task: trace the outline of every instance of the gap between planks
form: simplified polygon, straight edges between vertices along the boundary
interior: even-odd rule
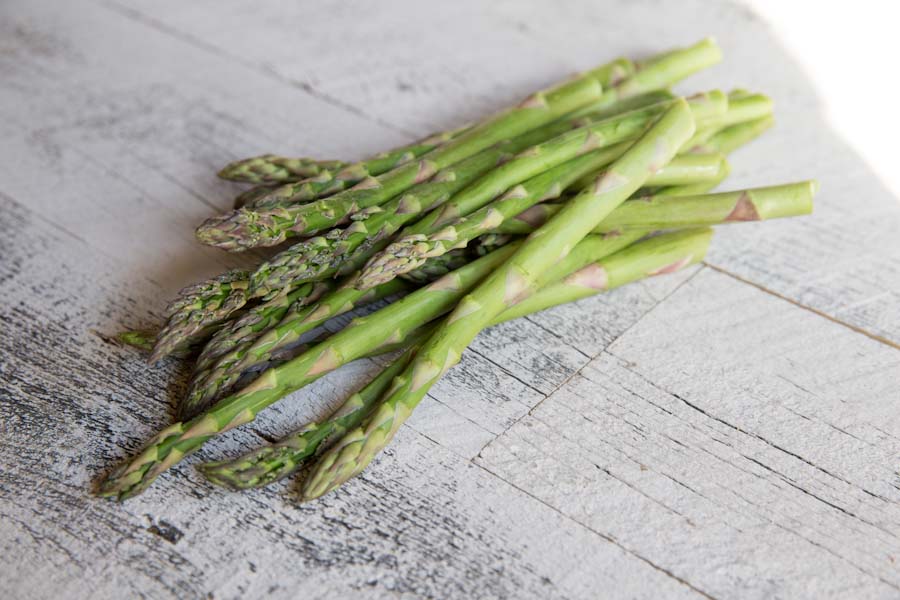
[[[558,514],[559,516],[577,526],[585,529],[618,548],[623,552],[638,559],[654,569],[674,580],[709,600],[718,600],[713,596],[692,584],[688,581],[662,566],[658,565],[648,558],[620,543],[616,538],[595,529],[589,525],[576,520],[556,507],[546,502],[541,498],[494,472],[482,464],[475,462],[473,458],[468,462],[486,473],[525,495]]]
[[[734,273],[724,268],[704,261],[703,265],[717,272],[727,276],[739,282],[753,287],[765,293],[789,303],[799,308],[810,312],[816,315],[875,341],[895,349],[900,350],[900,343],[894,342],[888,339],[846,322],[821,310],[811,307],[778,292],[772,290],[761,284],[745,278]]]

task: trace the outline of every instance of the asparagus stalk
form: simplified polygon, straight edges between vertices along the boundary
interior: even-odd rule
[[[426,217],[420,222],[430,227],[440,224],[447,215],[465,213],[483,203],[499,191],[546,166],[553,156],[562,157],[588,152],[605,141],[613,142],[633,137],[647,126],[668,104],[647,107],[577,129],[534,146],[477,181],[458,194],[435,218]],[[355,306],[363,292],[373,287],[351,276],[349,283],[308,311],[298,315],[263,335],[249,348],[244,345],[222,357],[215,366],[200,373],[194,380],[186,400],[182,404],[187,415],[199,411],[234,385],[242,373],[260,362],[268,362],[270,353],[282,343],[294,343],[297,337],[335,316],[338,309]],[[263,265],[254,277],[253,296],[276,293],[286,285],[296,285],[298,281],[322,279],[338,272],[333,260],[296,252],[291,250],[272,263]],[[366,219],[355,231],[355,240],[370,239],[369,253],[373,253],[388,243],[386,237],[395,225],[388,227],[385,223],[395,224],[404,221],[404,214],[421,211],[421,200],[406,193],[397,201],[406,207],[374,221],[382,225],[376,234]],[[689,108],[702,118],[714,118],[723,114],[726,108],[725,96],[718,91],[691,98]],[[302,250],[321,249],[326,256],[336,247],[326,238],[320,237],[303,244]],[[458,177],[448,175],[440,181],[424,186],[426,197],[434,190],[440,192],[442,183],[453,184]],[[364,251],[351,256],[349,267],[368,257]],[[486,160],[497,161],[496,155],[488,153],[479,168],[487,169]],[[402,271],[407,272],[422,264],[423,260]],[[587,168],[592,171],[598,165],[588,162]],[[544,134],[532,132],[527,138]],[[462,163],[474,162],[475,156]],[[612,155],[621,153],[621,148]]]
[[[463,295],[483,277],[503,263],[514,251],[518,244],[513,243],[480,258],[368,316],[356,319],[339,332],[285,364],[268,370],[247,387],[221,400],[202,414],[188,421],[176,423],[159,433],[145,450],[129,464],[111,474],[100,490],[100,495],[124,498],[140,492],[158,475],[218,433],[251,421],[259,411],[292,391],[300,388],[345,363],[365,355],[382,346],[403,340],[411,332],[452,308]]]
[[[167,321],[157,338],[149,360],[154,362],[201,339],[226,316],[233,313],[245,305],[248,299],[246,292],[249,282],[249,272],[241,270],[232,270],[208,280],[183,288],[166,309]]]
[[[664,52],[637,64],[635,73],[604,93],[604,98],[594,105],[605,103],[614,103],[633,96],[660,89],[665,89],[694,73],[717,64],[722,58],[721,51],[712,38],[707,38],[690,46]]]
[[[415,186],[381,206],[371,208],[356,215],[352,224],[300,242],[259,267],[251,279],[251,295],[264,296],[289,284],[319,280],[339,274],[350,273],[370,256],[384,248],[389,238],[402,226],[435,207],[440,206],[463,188],[470,194],[489,194],[492,188],[488,185],[472,183],[483,176],[492,178],[494,189],[504,173],[484,175],[509,160],[511,155],[548,140],[599,118],[632,119],[616,112],[615,108],[611,107],[599,112],[597,117],[594,112],[574,120],[563,119],[496,145],[441,171],[428,181]],[[646,94],[631,99],[625,104],[626,108],[648,108],[654,105],[656,112],[665,106],[655,101],[670,94]],[[616,120],[609,123],[606,128],[613,128]],[[724,108],[724,96],[719,96]],[[475,191],[467,188],[471,183]]]
[[[311,203],[262,211],[246,211],[242,209],[208,220],[197,229],[197,236],[201,242],[231,250],[239,250],[257,246],[278,244],[289,236],[320,231],[334,225],[349,214],[381,204],[412,186],[428,179],[438,171],[497,143],[551,122],[600,98],[602,89],[594,73],[589,72],[577,78],[553,88],[537,92],[515,107],[488,119],[414,161],[400,166],[377,177],[367,177],[351,189]]]
[[[261,332],[280,321],[289,309],[296,309],[313,303],[334,286],[327,282],[303,284],[294,289],[276,296],[268,301],[254,307],[216,332],[200,353],[195,366],[195,372],[206,370],[221,356],[240,344],[253,339]]]
[[[585,187],[584,176],[596,177],[596,171],[619,157],[628,147],[623,143],[611,147],[593,151],[550,169],[520,184],[484,207],[438,230],[431,235],[413,234],[404,236],[389,245],[365,266],[356,284],[359,289],[367,289],[386,282],[401,274],[418,267],[430,258],[442,255],[455,248],[464,247],[473,239],[495,229],[508,219],[512,218],[538,203],[558,197],[569,187]],[[666,185],[707,180],[717,177],[721,166],[721,157],[713,155],[693,155],[675,159],[650,177],[647,182],[653,185]]]
[[[593,244],[581,243],[558,267],[562,273],[575,272],[556,283],[549,283],[534,295],[506,310],[493,320],[492,325],[613,288],[626,282],[626,274],[635,278],[671,271],[702,259],[711,231],[662,235],[618,250],[600,239],[591,240]],[[409,363],[416,348],[411,348],[384,370],[359,392],[353,395],[327,419],[309,424],[275,444],[255,450],[236,459],[202,464],[198,467],[211,482],[233,489],[247,489],[265,486],[294,472],[331,439],[335,438],[358,426],[371,411],[394,377]],[[605,265],[610,265],[606,279],[597,277],[597,271],[603,272]],[[618,259],[623,253],[629,257],[625,260]],[[609,286],[597,285],[605,281]]]
[[[274,361],[274,357],[299,343],[302,335],[325,323],[329,319],[374,301],[405,291],[407,287],[402,281],[396,280],[374,288],[362,294],[346,293],[347,286],[341,286],[311,306],[294,306],[278,321],[264,330],[233,345],[222,344],[224,351],[208,360],[194,373],[187,393],[179,405],[179,416],[189,417],[200,413],[233,388],[243,373]]]
[[[730,126],[714,134],[702,143],[691,148],[691,152],[702,153],[716,152],[726,154],[758,137],[774,125],[774,117],[766,116],[761,118]]]
[[[764,220],[810,214],[813,208],[813,199],[819,185],[813,180],[794,183],[712,194],[688,195],[681,196],[674,194],[664,193],[629,200],[615,209],[594,229],[594,233],[605,233],[627,231],[639,231],[707,226],[739,222]],[[518,235],[530,234],[560,211],[563,205],[536,205],[512,219],[506,221],[495,230],[500,233]]]
[[[665,103],[652,105],[595,123],[590,124],[529,148],[504,166],[503,170],[498,169],[458,194],[437,211],[433,211],[402,232],[401,236],[433,233],[441,227],[477,210],[508,188],[524,180],[521,174],[535,175],[587,152],[636,139],[651,124],[676,100]],[[720,91],[714,90],[710,92],[694,95],[687,102],[696,119],[713,125],[727,110],[727,97]],[[618,155],[628,146],[623,145]]]
[[[178,462],[217,434],[253,420],[259,411],[332,370],[361,357],[392,350],[407,343],[414,343],[425,324],[448,311],[479,281],[502,265],[521,243],[513,242],[468,264],[370,315],[355,319],[345,328],[286,363],[267,370],[247,387],[219,401],[200,415],[188,421],[176,423],[159,433],[139,456],[110,475],[98,494],[123,499],[140,493],[162,472]],[[604,255],[627,245],[641,236],[638,232],[629,234],[590,238],[581,242],[572,253],[570,267],[578,268],[580,261],[591,262],[590,256]],[[559,277],[565,274],[560,268]]]
[[[262,245],[275,245],[290,236],[313,233],[332,226],[350,214],[384,202],[435,172],[501,140],[509,138],[567,114],[585,114],[608,107],[620,100],[651,91],[663,89],[692,73],[719,61],[722,55],[712,40],[705,40],[691,47],[668,52],[644,64],[639,72],[614,87],[605,94],[599,94],[600,81],[615,76],[618,68],[605,65],[549,92],[539,92],[516,108],[475,127],[414,163],[410,163],[376,178],[367,178],[352,189],[323,200],[296,207],[257,212],[240,210],[209,220],[198,229],[197,235],[202,242],[235,251]]]
[[[706,183],[714,180],[720,176],[724,157],[718,154],[683,154],[676,157],[668,164],[652,175],[648,181],[648,185],[657,187]],[[597,174],[597,171],[587,173],[572,184],[571,189],[578,192],[591,185]]]
[[[413,360],[395,380],[390,390],[365,425],[347,434],[319,462],[303,491],[304,498],[315,498],[333,489],[360,472],[388,443],[401,425],[435,382],[460,359],[462,352],[476,335],[505,309],[534,291],[540,275],[568,254],[571,249],[619,205],[646,183],[650,175],[672,159],[680,148],[695,133],[695,124],[690,107],[681,99],[670,109],[633,146],[598,177],[594,187],[584,191],[570,201],[558,214],[528,237],[513,256],[464,297],[418,352]]]
[[[733,93],[729,95],[729,109],[715,124],[698,126],[698,130],[692,138],[685,146],[689,149],[702,147],[704,142],[721,130],[738,124],[772,116],[773,104],[770,98],[762,94],[752,94],[742,91],[737,94]]]
[[[226,180],[245,182],[257,184],[278,183],[291,178],[304,178],[313,177],[323,170],[340,168],[345,164],[340,161],[332,160],[321,161],[308,158],[290,158],[269,154],[228,163],[217,175]]]
[[[262,487],[283,478],[293,472],[325,442],[330,438],[341,435],[359,424],[365,414],[385,391],[393,379],[411,360],[415,349],[415,345],[392,362],[365,386],[346,400],[338,410],[327,419],[320,422],[311,422],[278,443],[260,448],[235,460],[205,463],[198,465],[198,469],[213,483],[233,489],[246,489]]]
[[[677,197],[670,192],[627,202],[617,208],[596,228],[594,232],[627,231],[641,231],[682,227],[693,227],[744,220],[758,220],[807,214],[811,211],[814,182],[802,182],[795,184],[753,189],[721,194]],[[258,363],[271,363],[270,354],[286,344],[295,343],[299,337],[335,315],[335,307],[352,307],[359,291],[348,284],[314,308],[310,307],[292,319],[285,319],[276,327],[257,340],[252,348],[241,348],[210,371],[197,378],[192,386],[189,404],[200,407],[213,400],[235,383],[242,372],[253,369]],[[528,235],[560,210],[560,205],[537,205],[514,218],[506,220],[496,231],[505,234]]]
[[[330,318],[372,302],[408,291],[409,287],[399,280],[361,294],[354,293],[352,299],[338,291],[325,297],[316,306],[310,306],[312,297],[321,298],[323,293],[333,287],[330,283],[302,284],[297,290],[307,289],[310,285],[314,291],[306,296],[296,294],[280,295],[219,331],[204,349],[197,361],[187,394],[178,405],[179,417],[183,419],[193,416],[238,384],[244,375],[284,361],[297,354],[298,342],[301,335],[324,323]],[[405,274],[402,279],[417,285],[424,285],[470,262],[472,256],[463,250],[430,260],[419,269]],[[252,360],[246,356],[250,350],[257,356]]]
[[[721,158],[718,171],[715,176],[705,181],[700,181],[692,183],[684,183],[666,186],[658,189],[649,195],[663,196],[692,195],[698,195],[710,192],[720,185],[730,174],[730,165],[727,160],[720,154]]]
[[[233,208],[250,207],[255,207],[257,201],[265,197],[276,188],[268,185],[256,185],[242,192],[235,197],[233,203]]]
[[[324,170],[312,177],[277,187],[264,197],[254,203],[253,208],[271,208],[309,201],[328,196],[347,189],[369,177],[375,177],[412,161],[439,147],[462,133],[466,128],[435,134],[407,146],[390,151],[350,165],[344,165],[337,170]]]
[[[738,191],[694,196],[651,196],[626,202],[604,220],[597,229],[601,231],[621,231],[633,228],[640,222],[639,229],[666,227],[678,228],[763,220],[810,214],[813,206],[812,201],[817,189],[816,181],[804,181],[796,183],[756,188]]]
[[[501,315],[504,321],[526,316],[562,304],[572,302],[610,290],[645,277],[675,272],[703,260],[714,232],[708,228],[698,228],[666,233],[639,242],[570,274],[559,281],[548,285],[504,311]]]

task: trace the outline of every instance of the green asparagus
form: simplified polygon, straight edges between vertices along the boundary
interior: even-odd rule
[[[225,166],[218,174],[223,179],[257,184],[276,183],[285,181],[291,178],[306,178],[314,176],[323,170],[341,168],[345,163],[333,160],[322,161],[308,158],[289,158],[269,154],[233,162]]]
[[[338,486],[363,470],[376,454],[387,445],[397,430],[435,382],[460,359],[462,352],[475,336],[498,315],[517,301],[534,292],[540,275],[561,259],[614,209],[645,184],[650,175],[669,162],[695,132],[695,123],[689,105],[680,99],[630,148],[597,179],[595,185],[576,196],[553,218],[529,236],[515,253],[471,292],[467,294],[417,353],[414,359],[397,378],[384,399],[364,426],[347,434],[318,463],[313,475],[306,483],[303,492],[305,498],[315,498]]]
[[[618,207],[595,229],[597,233],[627,230],[641,231],[682,227],[693,227],[744,220],[758,220],[806,214],[811,210],[815,184],[809,182],[707,195],[677,197],[664,194],[628,201]],[[306,309],[283,321],[255,341],[252,346],[244,345],[220,361],[216,366],[195,379],[187,403],[195,407],[201,407],[215,399],[234,384],[241,373],[254,368],[259,363],[268,363],[270,354],[285,345],[293,343],[302,335],[339,313],[337,307],[349,308],[355,305],[357,295],[362,293],[345,283],[345,286],[315,306]],[[559,210],[560,205],[538,205],[528,211],[504,222],[494,231],[521,235],[530,233]]]
[[[559,272],[572,273],[557,283],[549,283],[533,295],[503,312],[491,324],[503,322],[603,291],[595,274],[607,264],[611,265],[607,279],[610,289],[626,282],[623,276],[628,271],[634,278],[672,271],[676,267],[699,261],[710,235],[706,232],[693,232],[689,234],[669,234],[622,248],[633,238],[620,239],[615,247],[601,238],[587,239],[576,247],[559,266]],[[247,489],[265,486],[294,472],[322,446],[360,424],[387,388],[392,378],[407,365],[416,349],[412,348],[383,371],[358,393],[353,395],[333,414],[323,421],[311,423],[277,443],[251,452],[237,459],[203,464],[198,467],[214,483],[234,489]],[[626,252],[630,258],[627,262],[615,259]]]
[[[376,178],[366,178],[354,188],[322,200],[294,207],[257,212],[240,210],[209,220],[198,229],[198,237],[202,242],[231,250],[239,250],[262,245],[275,245],[290,236],[313,233],[327,228],[359,210],[380,204],[439,170],[497,142],[514,136],[565,115],[585,114],[606,108],[618,101],[651,91],[664,89],[690,74],[721,60],[721,53],[712,40],[705,40],[690,47],[667,52],[644,64],[638,72],[601,95],[599,81],[615,76],[620,67],[605,65],[549,92],[539,92],[515,108],[470,129],[465,133],[425,156],[415,164],[410,163]]]
[[[774,119],[771,115],[761,118],[730,126],[714,134],[702,143],[691,148],[690,152],[701,153],[711,153],[715,152],[726,154],[756,138],[774,125]]]
[[[629,110],[624,116],[611,107],[600,112],[598,117],[591,113],[575,120],[563,119],[496,145],[441,171],[428,181],[417,185],[381,206],[373,207],[354,216],[352,224],[300,242],[260,266],[251,278],[251,296],[264,296],[289,284],[319,280],[338,274],[347,274],[355,270],[356,263],[361,263],[384,247],[399,228],[429,210],[441,205],[465,187],[467,195],[491,193],[492,188],[477,179],[510,159],[511,155],[571,130],[590,123],[596,118],[612,119],[606,129],[612,129],[622,118],[630,122],[634,119]],[[635,109],[655,107],[653,111],[660,111],[664,105],[657,102],[661,94],[646,94],[631,99],[624,107]],[[490,175],[494,188],[503,173]],[[724,97],[720,93],[721,107],[724,111]],[[454,206],[459,206],[460,201],[456,200]]]
[[[381,346],[403,340],[409,333],[452,308],[463,295],[483,277],[500,266],[515,250],[518,244],[512,243],[478,259],[368,316],[356,319],[339,332],[289,362],[266,371],[250,385],[221,400],[202,414],[186,422],[179,422],[163,430],[138,457],[109,476],[100,491],[100,495],[124,498],[140,492],[161,473],[216,434],[252,420],[259,411],[292,391],[300,388],[328,372]]]
[[[235,197],[233,203],[233,208],[250,207],[255,207],[257,201],[265,197],[275,189],[273,186],[265,185],[256,185],[242,192]]]
[[[259,199],[251,207],[255,209],[280,207],[301,202],[307,202],[343,191],[369,177],[378,176],[424,155],[461,134],[464,129],[432,135],[405,147],[377,155],[369,159],[348,165],[343,165],[339,170],[324,170],[313,177],[277,187],[265,196]]]
[[[553,88],[535,93],[517,106],[488,119],[414,161],[398,167],[377,177],[367,177],[349,190],[310,203],[264,211],[248,211],[241,209],[209,220],[198,228],[197,237],[201,242],[231,250],[241,250],[251,247],[278,244],[289,236],[320,231],[332,226],[349,214],[381,204],[412,186],[427,180],[438,171],[497,143],[553,121],[600,98],[603,89],[593,73],[589,73]]]
[[[615,209],[594,229],[594,233],[606,233],[618,231],[665,229],[695,227],[805,215],[812,212],[813,205],[812,201],[817,189],[816,181],[804,181],[795,183],[711,194],[681,195],[664,193],[629,200]],[[495,230],[500,233],[519,235],[527,235],[542,225],[561,210],[562,205],[549,204],[534,206],[516,217],[506,221]]]
[[[623,143],[588,153],[552,168],[520,184],[484,207],[443,227],[430,235],[412,234],[400,237],[372,259],[365,267],[357,282],[357,288],[366,289],[384,283],[403,273],[418,267],[430,258],[442,255],[452,249],[466,246],[468,241],[495,229],[508,219],[512,218],[538,203],[559,197],[568,187],[585,187],[584,175],[596,176],[596,172],[620,156],[629,146]],[[648,182],[652,185],[666,185],[714,179],[721,168],[721,157],[714,155],[692,155],[676,159],[652,175]]]
[[[233,270],[210,279],[187,287],[181,290],[178,296],[166,309],[167,322],[159,334],[149,360],[154,362],[203,338],[210,333],[210,329],[221,322],[224,317],[233,313],[245,305],[248,299],[246,293],[249,282],[249,272],[241,270]]]

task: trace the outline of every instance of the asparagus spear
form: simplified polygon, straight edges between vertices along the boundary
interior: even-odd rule
[[[149,360],[153,363],[177,350],[182,349],[207,334],[210,328],[219,323],[226,316],[243,307],[247,300],[246,290],[249,283],[249,272],[241,270],[232,270],[208,280],[183,288],[166,309],[167,321],[158,336]]]
[[[241,209],[209,220],[198,228],[197,235],[201,242],[231,250],[239,250],[262,245],[276,245],[289,236],[320,231],[334,225],[347,215],[369,207],[381,204],[412,186],[428,179],[438,171],[497,143],[553,121],[600,98],[602,89],[594,73],[589,72],[584,75],[551,89],[539,91],[515,107],[488,119],[414,161],[398,167],[377,177],[367,177],[351,189],[312,203],[255,212]]]
[[[357,288],[366,289],[384,283],[403,273],[416,268],[430,258],[442,255],[452,249],[466,246],[470,240],[495,229],[508,219],[512,218],[538,203],[558,197],[569,187],[585,187],[585,175],[596,177],[596,171],[612,162],[628,148],[625,143],[593,151],[550,169],[520,184],[484,207],[428,235],[416,234],[402,236],[368,262],[357,281]],[[714,155],[694,155],[675,159],[650,177],[648,184],[665,185],[716,178],[720,169],[721,157]]]
[[[337,170],[324,170],[312,177],[277,187],[264,197],[254,203],[253,208],[269,208],[309,201],[328,196],[347,189],[367,178],[377,176],[415,160],[461,134],[466,128],[434,134],[410,145],[387,152],[353,164],[343,165]]]
[[[304,499],[317,497],[333,489],[360,472],[388,443],[401,425],[435,382],[460,359],[462,352],[476,335],[505,309],[535,290],[540,275],[566,256],[574,245],[584,237],[618,206],[643,185],[652,173],[671,160],[680,148],[695,133],[695,124],[690,108],[684,100],[680,100],[604,173],[598,177],[594,187],[581,192],[547,223],[530,235],[513,256],[464,297],[418,352],[413,360],[398,377],[374,413],[363,426],[347,434],[318,462],[313,474],[303,487]]]
[[[579,248],[588,244],[580,243],[559,268],[561,272],[575,272],[556,283],[550,283],[528,298],[503,312],[491,324],[502,322],[616,287],[626,282],[625,274],[637,278],[671,270],[702,259],[711,231],[662,235],[645,242],[639,242],[614,252],[615,248],[597,238],[590,251],[577,256]],[[394,377],[409,363],[417,348],[413,347],[392,363],[359,392],[353,395],[327,419],[309,424],[275,444],[255,450],[236,459],[202,464],[198,467],[211,482],[234,489],[247,489],[265,486],[294,472],[324,444],[358,426],[371,411]],[[595,275],[606,265],[611,265],[605,280]],[[603,281],[610,283],[607,287],[595,285]],[[627,261],[617,258],[627,253]]]
[[[812,200],[817,190],[817,183],[812,180],[803,182],[697,196],[651,196],[626,202],[604,220],[597,229],[601,231],[620,231],[629,229],[640,223],[640,229],[666,227],[685,227],[771,219],[812,213]]]
[[[198,465],[198,469],[213,483],[234,489],[248,489],[268,485],[292,473],[329,438],[342,435],[357,425],[368,410],[378,399],[394,378],[410,361],[415,350],[413,346],[396,359],[360,390],[350,396],[338,410],[327,419],[320,422],[311,422],[298,431],[276,444],[263,447],[232,461],[211,462]]]
[[[216,434],[251,421],[259,411],[292,391],[300,388],[345,363],[367,354],[380,347],[405,339],[411,332],[452,308],[466,292],[488,273],[498,268],[514,251],[518,244],[512,243],[478,259],[368,316],[356,319],[340,331],[287,363],[268,370],[247,387],[221,400],[202,414],[188,421],[176,423],[160,432],[145,450],[130,463],[112,473],[101,488],[100,495],[125,498],[140,492],[161,473]]]
[[[692,183],[685,183],[663,187],[656,190],[650,195],[654,195],[658,196],[665,195],[671,196],[682,195],[697,195],[707,193],[713,190],[721,184],[728,176],[730,172],[730,165],[726,159],[722,157],[719,165],[719,169],[715,176],[705,181]]]
[[[439,172],[431,180],[417,185],[381,206],[372,208],[357,214],[352,224],[300,242],[259,267],[252,277],[251,290],[253,296],[263,296],[290,283],[319,280],[338,274],[346,274],[355,270],[356,263],[361,263],[384,247],[389,237],[402,226],[430,209],[441,205],[458,192],[472,184],[476,193],[490,193],[492,188],[482,183],[471,184],[481,176],[490,177],[495,189],[502,174],[484,174],[509,160],[511,154],[521,151],[600,118],[616,118],[605,127],[611,130],[620,119],[634,120],[629,110],[627,117],[616,112],[617,104],[596,114],[592,113],[575,120],[563,119],[496,145]],[[661,110],[663,105],[656,101],[667,94],[646,94],[631,99],[622,106],[635,109],[655,107],[654,111]],[[720,96],[721,100],[724,108],[724,96]]]
[[[772,116],[773,104],[770,98],[762,94],[751,94],[743,91],[737,94],[730,94],[728,110],[715,124],[698,125],[698,130],[692,138],[686,145],[686,149],[702,148],[705,141],[720,131],[731,126]]]
[[[276,188],[268,185],[257,185],[242,192],[235,197],[233,203],[233,208],[250,207],[255,207],[257,201],[265,197]]]
[[[407,287],[402,281],[395,280],[361,294],[346,293],[347,285],[341,286],[311,306],[294,305],[277,321],[261,331],[254,332],[235,344],[220,342],[221,353],[211,354],[194,373],[187,393],[179,405],[179,416],[189,417],[200,413],[229,391],[239,380],[243,373],[272,362],[275,356],[299,342],[302,335],[325,323],[329,319],[374,301],[405,291]]]
[[[416,164],[411,163],[376,178],[366,179],[354,188],[319,201],[296,207],[257,212],[240,210],[209,220],[198,229],[198,237],[202,242],[231,250],[240,250],[255,246],[276,244],[290,236],[319,231],[332,226],[349,215],[367,207],[380,204],[442,168],[493,144],[566,114],[584,114],[605,108],[620,100],[654,90],[664,89],[676,81],[721,59],[721,53],[711,40],[705,40],[693,46],[665,53],[643,65],[641,70],[604,94],[598,94],[599,80],[610,77],[617,70],[606,65],[550,92],[538,93],[519,107],[477,126],[426,156]]]
[[[806,214],[810,213],[815,186],[811,181],[794,184],[708,195],[677,197],[670,193],[629,201],[618,207],[596,228],[594,232],[635,231],[681,227],[694,227],[742,220],[765,219]],[[243,345],[221,359],[216,368],[196,376],[186,403],[195,407],[203,407],[237,382],[241,373],[271,362],[271,354],[288,345],[295,343],[300,336],[320,325],[343,310],[353,307],[360,292],[354,289],[352,280],[332,295],[324,299],[316,307],[309,307],[287,318],[255,341],[251,347]],[[560,210],[561,205],[538,205],[507,221],[494,231],[507,234],[528,235]]]
[[[615,209],[594,229],[594,233],[602,233],[695,227],[805,215],[812,212],[814,196],[818,188],[816,181],[803,181],[794,183],[712,194],[688,195],[683,196],[665,193],[629,200]],[[508,234],[525,235],[533,232],[561,210],[563,205],[537,205],[499,226],[495,231]]]
[[[527,149],[512,161],[481,179],[445,204],[437,211],[433,211],[402,232],[401,236],[432,233],[442,226],[477,210],[511,186],[522,181],[521,173],[538,174],[542,171],[593,150],[636,139],[651,124],[672,104],[673,101],[652,105],[579,128]],[[706,123],[714,123],[727,111],[727,99],[721,91],[714,90],[709,92],[695,95],[687,101],[696,118]],[[627,146],[623,144],[619,149],[619,156]]]
[[[420,222],[432,227],[451,214],[464,214],[505,188],[551,163],[579,153],[588,152],[605,141],[613,142],[634,137],[668,104],[647,107],[577,129],[530,148],[465,189],[434,219],[427,217]],[[235,383],[241,374],[259,362],[268,362],[273,347],[288,338],[292,344],[297,337],[336,315],[336,307],[353,307],[364,290],[374,287],[351,277],[351,281],[316,307],[289,320],[261,337],[249,348],[242,346],[222,357],[215,366],[199,374],[182,405],[188,415],[200,410]],[[253,296],[276,293],[286,285],[296,285],[298,281],[322,279],[338,272],[333,258],[324,259],[315,254],[320,251],[329,258],[329,250],[342,247],[339,241],[319,237],[301,245],[301,253],[291,250],[272,263],[263,264],[254,276]],[[373,222],[366,220],[355,226],[344,250],[353,251],[353,244],[369,239],[368,252],[374,253],[387,243],[386,236],[411,214],[421,212],[422,200],[416,196],[405,194],[398,199],[399,207],[394,213],[386,212],[384,218],[375,217]],[[713,92],[692,98],[690,108],[702,117],[713,118],[724,113],[726,107],[724,94]],[[425,199],[452,188],[454,182],[464,177],[456,177],[457,169],[450,169],[441,180],[422,187]],[[478,155],[465,162],[470,170],[485,169],[499,157],[491,152],[482,154],[476,167],[471,167]],[[366,250],[350,256],[349,266],[353,267],[367,257]],[[525,137],[528,141],[543,133],[533,132]],[[287,331],[291,332],[287,338],[273,337]],[[591,163],[586,166],[592,171],[598,165]],[[526,142],[520,141],[509,144],[521,146]],[[569,127],[557,124],[549,128]],[[425,262],[420,261],[406,272]]]
[[[302,336],[334,317],[379,299],[405,291],[408,287],[398,280],[366,291],[359,291],[349,282],[323,297],[314,305],[294,304],[274,326],[268,321],[265,329],[255,327],[238,329],[233,340],[222,336],[217,342],[218,347],[201,356],[185,397],[178,405],[181,416],[191,416],[200,412],[233,388],[244,373],[259,370],[261,366],[281,362],[277,357],[285,355],[286,350],[296,345]],[[404,275],[404,279],[417,283],[429,282],[462,266],[472,258],[450,254],[432,259],[419,268]],[[503,244],[494,244],[493,250]]]
[[[604,98],[594,105],[605,103],[611,104],[636,95],[659,89],[665,89],[694,73],[714,65],[721,61],[721,51],[712,38],[707,38],[690,46],[661,53],[637,64],[635,73],[604,93]]]
[[[730,126],[716,133],[702,143],[691,148],[692,152],[702,153],[715,152],[727,154],[759,136],[774,125],[774,119],[771,115],[761,118]]]
[[[229,323],[213,335],[200,353],[195,366],[195,371],[207,370],[215,360],[241,343],[254,339],[261,332],[280,321],[289,309],[302,307],[314,302],[334,286],[327,282],[305,283],[286,293],[280,294],[269,300],[248,310],[245,314]]]
[[[345,164],[340,161],[330,160],[323,161],[307,158],[288,158],[270,154],[259,156],[228,163],[217,175],[228,180],[259,184],[276,183],[292,178],[306,178],[314,176],[323,170],[340,168]]]
[[[140,493],[161,473],[219,433],[253,420],[258,412],[286,395],[338,367],[361,357],[392,350],[407,343],[414,343],[425,324],[453,308],[461,297],[480,280],[503,264],[513,253],[520,243],[515,241],[468,264],[370,315],[355,319],[343,329],[284,364],[269,369],[249,385],[220,401],[200,415],[188,421],[177,423],[160,432],[139,456],[110,475],[98,494],[122,499]],[[623,235],[593,237],[581,242],[573,252],[572,264],[578,266],[577,260],[590,262],[590,256],[603,255],[623,247],[640,237],[641,233],[628,233]],[[566,274],[560,270],[558,277]]]
[[[648,181],[648,187],[653,186],[657,187],[706,183],[714,180],[720,176],[724,157],[719,154],[695,154],[682,154],[676,157],[668,164],[652,175]],[[582,176],[572,184],[571,190],[577,193],[590,186],[598,173],[594,171]]]

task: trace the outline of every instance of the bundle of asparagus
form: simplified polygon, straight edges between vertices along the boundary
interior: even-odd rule
[[[671,94],[669,86],[720,60],[720,51],[711,39],[637,63],[621,58],[530,96],[516,106],[488,118],[355,163],[264,155],[232,163],[218,173],[223,178],[256,184],[238,196],[234,211],[209,219],[196,230],[199,241],[231,251],[294,242],[252,271],[232,271],[184,289],[168,309],[167,322],[155,336],[141,331],[126,332],[119,339],[138,347],[152,347],[151,360],[198,351],[190,388],[178,409],[180,420],[160,432],[139,455],[107,477],[99,494],[123,499],[140,493],[160,474],[218,434],[253,420],[258,412],[318,378],[358,358],[397,351],[399,356],[331,415],[306,425],[280,441],[237,458],[200,465],[210,482],[237,489],[265,486],[313,461],[301,492],[305,500],[319,497],[361,472],[389,441],[435,382],[457,363],[468,344],[483,328],[703,261],[712,234],[711,225],[809,214],[816,185],[810,181],[710,194],[729,174],[726,155],[772,126],[772,103],[766,96],[739,90],[727,94],[714,90],[684,98]],[[330,319],[380,299],[388,303],[328,336],[321,327]]]

